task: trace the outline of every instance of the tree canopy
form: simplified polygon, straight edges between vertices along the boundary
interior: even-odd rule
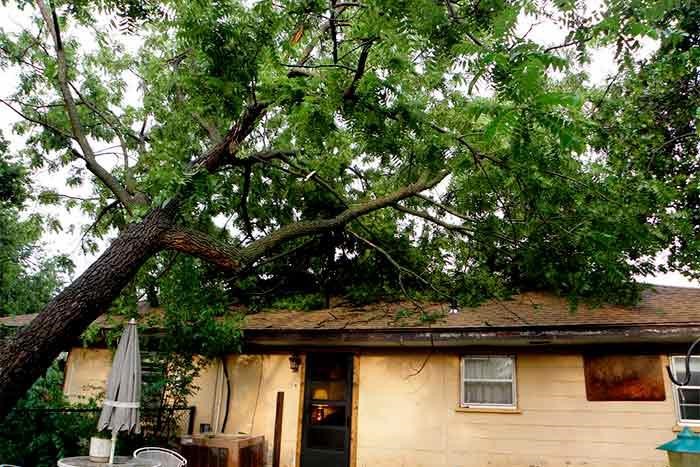
[[[72,271],[73,264],[66,256],[48,257],[44,252],[40,241],[42,234],[52,225],[49,218],[35,214],[22,218],[27,199],[31,194],[31,186],[28,180],[28,171],[23,164],[9,158],[7,141],[0,136],[0,316],[37,312],[46,304],[64,282],[66,274]]]
[[[119,296],[123,305],[141,298],[208,309],[239,301],[253,305],[321,306],[334,294],[357,302],[402,295],[415,299],[430,297],[470,303],[524,289],[547,289],[577,299],[634,302],[639,292],[638,276],[671,269],[693,276],[698,272],[697,75],[698,5],[692,2],[642,0],[605,2],[595,12],[578,2],[479,0],[260,1],[44,2],[19,3],[34,25],[20,33],[0,32],[0,66],[19,71],[19,87],[2,102],[22,118],[14,130],[24,138],[28,169],[71,167],[67,185],[88,185],[94,191],[78,205],[95,220],[86,230],[87,242],[115,238],[94,265],[53,300],[37,321],[8,346],[11,355],[33,338],[36,356],[9,364],[0,373],[0,401],[18,389],[3,391],[9,380],[36,377],[26,366],[47,367],[54,346],[63,346]],[[602,86],[590,84],[583,66],[600,47],[613,47],[619,73]],[[548,21],[567,32],[563,43],[542,45],[517,27],[525,21]],[[642,60],[637,57],[642,40],[655,42],[657,51]],[[40,196],[45,202],[62,203],[66,200],[51,191]],[[656,257],[670,249],[669,262],[658,264]],[[60,328],[47,329],[60,318]]]

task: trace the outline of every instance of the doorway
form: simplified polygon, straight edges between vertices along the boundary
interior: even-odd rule
[[[349,462],[352,402],[353,360],[351,353],[309,353],[306,359],[306,370],[302,424],[301,467],[349,467]]]

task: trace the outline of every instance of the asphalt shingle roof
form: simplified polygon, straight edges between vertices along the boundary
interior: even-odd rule
[[[656,286],[645,291],[640,302],[630,307],[607,305],[592,308],[582,303],[573,311],[567,299],[542,292],[530,292],[517,295],[509,300],[490,300],[476,307],[462,307],[458,314],[447,314],[448,305],[444,303],[424,303],[420,305],[426,313],[435,316],[434,320],[421,319],[421,314],[412,302],[383,302],[360,306],[337,305],[331,308],[312,311],[284,310],[271,310],[245,315],[244,330],[260,330],[390,330],[429,328],[443,330],[450,329],[515,327],[524,328],[546,327],[639,325],[646,326],[680,326],[700,325],[700,289],[662,286]],[[0,326],[21,327],[31,323],[36,313],[0,318]],[[107,320],[104,316],[95,321],[103,327],[111,327],[115,325],[114,319]],[[158,311],[144,307],[142,313],[152,316]],[[237,308],[238,312],[246,313],[245,309]]]
[[[283,330],[353,330],[413,329],[418,328],[449,329],[511,327],[535,328],[540,327],[577,326],[650,325],[672,326],[700,324],[700,289],[661,286],[644,291],[642,299],[637,305],[629,307],[610,305],[591,307],[581,304],[573,311],[567,299],[542,292],[530,292],[517,295],[509,300],[492,300],[473,308],[462,307],[458,314],[447,314],[448,305],[443,303],[426,303],[421,305],[428,314],[435,314],[438,318],[433,322],[422,320],[413,303],[409,302],[370,304],[362,307],[342,306],[313,311],[297,311],[283,310],[262,312],[246,316],[245,329],[250,330],[276,329]]]

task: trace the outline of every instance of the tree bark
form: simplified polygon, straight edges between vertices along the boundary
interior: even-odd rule
[[[60,353],[68,348],[75,340],[111,303],[134,276],[143,263],[161,249],[161,236],[172,226],[173,210],[154,209],[140,222],[129,226],[118,236],[101,256],[77,279],[52,300],[32,322],[13,337],[0,344],[0,421],[31,386],[38,377],[42,375]]]

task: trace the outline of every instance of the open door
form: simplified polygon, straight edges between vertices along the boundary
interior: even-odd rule
[[[352,355],[344,353],[313,353],[306,356],[306,374],[302,428],[301,467],[349,467],[352,384]]]

